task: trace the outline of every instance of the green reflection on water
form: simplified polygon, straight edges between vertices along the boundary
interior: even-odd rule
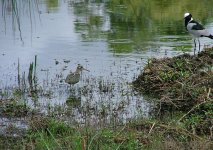
[[[59,1],[57,0],[46,0],[46,2],[48,10],[54,12],[58,10],[57,8],[59,7]]]
[[[95,0],[91,1],[87,0],[68,0],[67,3],[72,9],[76,18],[74,23],[76,32],[80,33],[83,41],[94,41],[103,40],[107,42],[109,49],[116,53],[130,53],[134,51],[136,47],[141,47],[141,50],[146,50],[147,43],[154,43],[157,41],[163,43],[170,43],[171,47],[178,47],[173,49],[175,50],[179,49],[181,41],[190,40],[182,35],[187,35],[185,29],[183,19],[183,14],[186,12],[191,12],[195,18],[205,24],[212,22],[213,18],[213,1],[209,1],[191,0],[122,0]],[[21,18],[20,14],[21,10],[26,11],[25,9],[34,10],[38,11],[37,6],[38,8],[38,0],[31,1],[29,0],[22,0],[18,1],[14,0],[1,0],[2,10],[2,16],[6,18],[6,11],[11,11],[13,20],[17,25],[13,25],[14,31],[16,26],[20,32],[20,37],[22,40],[21,29]],[[56,0],[42,0],[50,13],[58,10],[62,1]],[[23,9],[24,3],[28,4],[30,6]],[[31,23],[33,18],[30,17]],[[174,36],[171,39],[170,36]],[[72,5],[68,4],[72,3]],[[31,11],[29,11],[31,15]]]
[[[84,31],[85,36],[83,36],[83,40],[88,40],[101,38],[105,38],[108,43],[109,47],[116,53],[126,53],[134,51],[134,47],[143,47],[143,44],[147,41],[156,41],[156,36],[177,36],[173,39],[167,38],[163,38],[163,42],[170,42],[172,41],[178,43],[179,41],[183,41],[182,35],[186,35],[183,19],[183,14],[186,12],[190,12],[199,20],[204,24],[208,23],[208,18],[212,18],[213,14],[212,5],[213,7],[213,1],[202,1],[194,0],[193,3],[189,0],[146,0],[111,0],[105,3],[104,7],[93,7],[94,3],[83,3],[84,7],[81,5],[77,5],[74,7],[76,16],[83,17],[87,18],[83,22],[75,24],[77,30],[80,32],[80,30]],[[106,16],[109,16],[109,25],[110,23],[109,31],[104,31],[102,27],[104,23]],[[100,15],[93,13],[93,9],[97,9],[104,10],[104,15]],[[179,50],[181,46],[178,45],[174,50]],[[104,32],[103,36],[98,36]],[[126,40],[132,42],[122,42]],[[99,6],[98,2],[96,1],[97,6]]]

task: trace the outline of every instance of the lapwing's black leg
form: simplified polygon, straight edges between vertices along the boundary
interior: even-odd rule
[[[200,46],[200,41],[198,37],[199,46],[199,50],[198,53],[200,52],[200,48],[201,44]]]
[[[194,54],[195,56],[196,46],[196,39],[194,39],[194,46],[195,44],[194,49]]]

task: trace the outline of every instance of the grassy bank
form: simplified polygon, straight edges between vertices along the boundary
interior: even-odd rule
[[[168,114],[176,114],[171,117],[171,119],[177,122],[178,127],[184,128],[189,135],[198,136],[203,139],[203,138],[212,142],[213,136],[213,91],[212,93],[213,85],[213,48],[205,48],[202,52],[195,56],[192,56],[188,54],[181,55],[173,58],[153,59],[149,61],[142,74],[133,82],[135,89],[141,92],[141,93],[150,95],[157,98],[156,105],[156,117],[160,117],[164,118]],[[187,146],[189,141],[187,140]]]
[[[126,125],[118,127],[115,129],[109,127],[107,128],[97,129],[93,127],[72,127],[63,122],[57,121],[53,119],[47,118],[39,118],[37,117],[33,119],[32,118],[30,128],[25,136],[21,137],[0,137],[0,143],[1,149],[74,149],[78,150],[95,149],[148,149],[189,149],[212,149],[212,141],[203,137],[199,136],[188,131],[182,124],[178,124],[174,122],[166,123],[161,122],[156,120],[143,120]]]

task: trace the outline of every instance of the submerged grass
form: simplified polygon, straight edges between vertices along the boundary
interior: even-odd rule
[[[23,117],[28,115],[31,111],[29,107],[24,103],[20,103],[19,100],[20,99],[22,98],[20,97],[19,97],[21,92],[20,90],[16,90],[14,93],[15,97],[14,98],[6,99],[0,99],[0,117]]]

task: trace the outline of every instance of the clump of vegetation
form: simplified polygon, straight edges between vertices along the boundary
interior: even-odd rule
[[[189,110],[194,104],[198,104],[201,102],[206,101],[213,98],[212,90],[213,86],[213,69],[212,71],[213,63],[213,48],[203,50],[197,57],[190,56],[189,54],[186,54],[172,58],[155,59],[151,59],[147,66],[144,69],[144,71],[133,83],[137,90],[139,90],[147,94],[153,94],[158,98],[160,98],[161,102],[167,105],[172,105],[175,109],[184,110]]]
[[[30,125],[30,129],[27,135],[23,140],[23,147],[33,148],[38,149],[91,149],[123,149],[138,148],[142,148],[143,144],[142,145],[143,140],[139,142],[137,138],[140,136],[128,131],[128,127],[123,127],[116,130],[110,129],[111,128],[105,129],[107,128],[98,129],[90,126],[78,127],[74,127],[76,128],[71,127],[67,124],[61,121],[48,118],[37,117],[33,119]]]
[[[26,116],[30,111],[31,113],[31,110],[25,103],[21,103],[20,101],[21,97],[21,93],[22,94],[20,90],[16,90],[13,94],[13,98],[5,99],[0,99],[0,116],[9,117],[22,117]]]
[[[10,150],[22,149],[22,138],[18,137],[8,137],[8,138],[3,135],[0,135],[0,148],[3,149],[12,149]]]
[[[178,121],[182,121],[187,130],[191,133],[199,135],[208,135],[212,136],[213,120],[213,94],[212,90],[213,86],[213,48],[206,48],[200,53],[196,56],[192,56],[188,54],[181,55],[173,58],[151,59],[148,64],[144,69],[144,71],[133,83],[135,88],[143,93],[147,94],[151,94],[159,99],[157,105],[157,109],[158,113],[165,114],[165,112],[170,112],[179,111],[184,114]]]
[[[21,117],[26,116],[29,111],[29,109],[24,105],[15,105],[12,103],[8,103],[10,104],[6,104],[2,110],[1,113],[1,115],[5,116],[16,117]]]

